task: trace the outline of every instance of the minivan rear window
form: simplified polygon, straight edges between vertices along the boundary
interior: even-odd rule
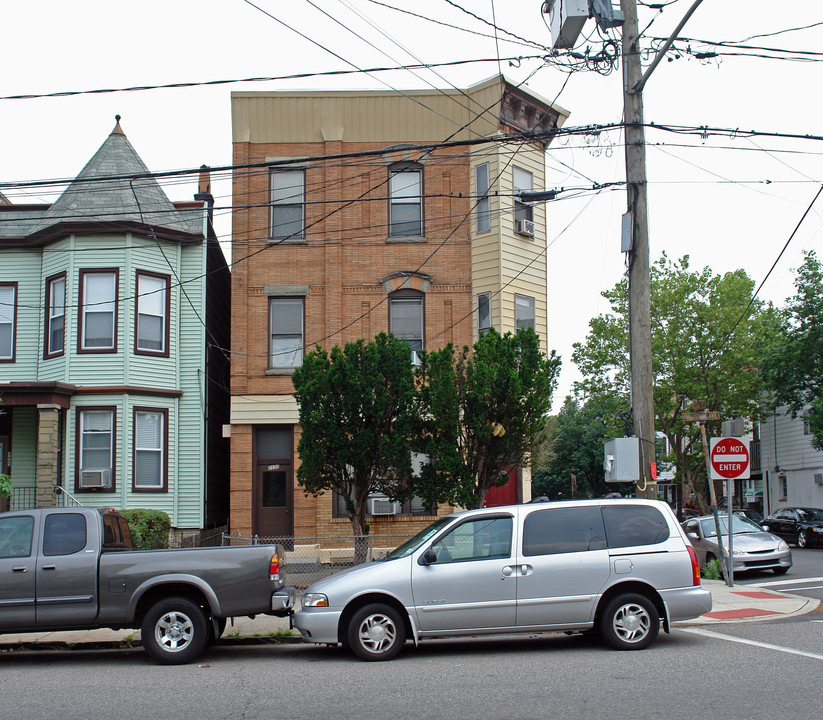
[[[618,548],[657,544],[666,541],[670,535],[668,523],[660,511],[652,506],[626,504],[628,505],[607,505],[602,508],[606,534],[609,548]]]
[[[531,556],[577,552],[605,549],[606,545],[606,536],[599,506],[556,508],[532,512],[525,518],[523,533],[523,556]]]

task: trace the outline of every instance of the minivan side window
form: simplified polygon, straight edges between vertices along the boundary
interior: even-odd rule
[[[609,505],[602,508],[607,540],[609,548],[620,548],[656,544],[666,541],[670,536],[668,524],[659,510],[651,506],[639,505]]]
[[[583,507],[546,509],[530,513],[524,521],[523,538],[523,556],[531,556],[600,550],[606,548],[606,537],[600,507],[596,506]]]
[[[509,517],[479,517],[460,524],[432,545],[432,549],[435,553],[437,563],[503,558],[508,558],[511,553],[513,518]]]

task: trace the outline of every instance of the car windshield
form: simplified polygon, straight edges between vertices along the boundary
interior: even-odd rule
[[[734,534],[757,532],[762,532],[762,528],[755,523],[744,517],[740,516],[733,516],[732,526]],[[717,533],[714,518],[708,518],[701,521],[702,530],[705,537],[715,537]],[[728,534],[728,520],[727,516],[720,516],[720,522],[721,534]]]
[[[798,508],[798,513],[802,521],[806,522],[811,521],[823,521],[823,509],[811,508]]]
[[[453,519],[453,516],[447,516],[437,520],[420,532],[390,552],[384,557],[387,561],[404,557],[412,553]]]

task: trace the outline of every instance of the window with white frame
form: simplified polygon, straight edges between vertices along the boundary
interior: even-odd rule
[[[62,274],[48,279],[46,283],[46,330],[45,335],[46,357],[51,357],[64,353],[65,333],[66,274]]]
[[[422,182],[423,178],[422,167],[412,164],[394,165],[389,171],[389,232],[390,236],[423,236]]]
[[[81,271],[80,351],[116,351],[117,291],[117,271],[108,270],[106,271]]]
[[[424,299],[422,293],[409,290],[400,290],[391,295],[389,303],[389,330],[396,338],[407,341],[411,351],[421,351],[424,347]]]
[[[304,352],[304,297],[271,297],[269,301],[269,369],[288,369],[301,366]]]
[[[487,333],[492,328],[491,319],[491,292],[485,292],[477,294],[477,310],[478,334],[481,336]]]
[[[513,170],[513,183],[515,196],[514,203],[514,216],[515,222],[523,220],[533,221],[533,210],[532,206],[520,201],[519,197],[519,193],[525,191],[530,193],[533,189],[533,173],[514,165]]]
[[[535,298],[522,295],[515,295],[515,327],[517,332],[526,327],[535,329]]]
[[[271,239],[303,238],[305,227],[305,171],[301,169],[287,169],[273,168],[270,173],[271,233]]]
[[[476,192],[477,198],[475,208],[477,233],[488,232],[490,228],[490,200],[488,193],[490,188],[489,179],[489,163],[483,163],[476,166],[475,170]]]
[[[17,290],[17,283],[0,283],[0,361],[7,362],[13,361],[15,357],[15,337]]]
[[[802,416],[803,426],[803,435],[811,435],[811,420],[809,411],[805,411]]]
[[[114,422],[115,412],[113,408],[78,409],[78,470],[81,475],[86,471],[101,471],[103,475],[103,486],[113,488],[114,442]],[[84,484],[80,483],[77,489],[82,489]]]
[[[166,410],[161,410],[142,408],[135,408],[134,415],[134,439],[133,486],[134,490],[141,490],[162,491],[167,489],[166,473],[167,461],[166,437],[167,415]]]
[[[170,282],[167,276],[138,272],[136,278],[137,293],[136,346],[137,353],[168,354],[168,329]]]

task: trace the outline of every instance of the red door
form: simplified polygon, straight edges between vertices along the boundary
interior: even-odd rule
[[[507,505],[516,504],[521,501],[519,489],[519,481],[520,475],[519,468],[514,468],[509,471],[509,479],[503,486],[490,488],[486,495],[484,507],[495,507]]]

